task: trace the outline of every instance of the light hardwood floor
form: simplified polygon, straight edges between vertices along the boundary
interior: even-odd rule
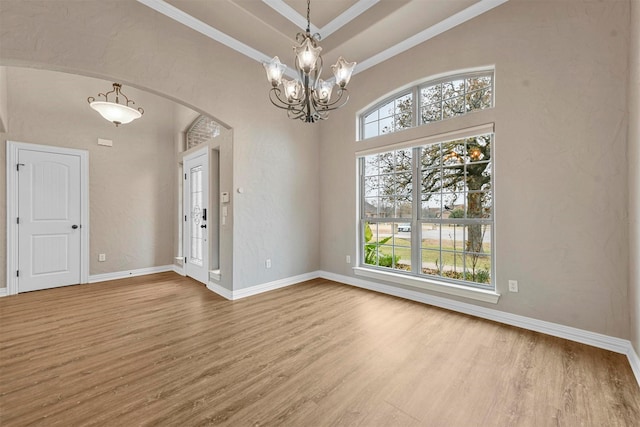
[[[170,272],[142,277],[28,293],[0,299],[0,426],[44,425],[49,426],[107,425],[120,426],[149,425],[184,426],[217,425],[246,426],[318,426],[339,425],[384,426],[640,426],[640,391],[625,356],[587,346],[320,279],[232,302],[223,299],[196,282]]]

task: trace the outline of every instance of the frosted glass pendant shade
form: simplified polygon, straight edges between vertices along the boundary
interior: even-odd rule
[[[117,125],[129,123],[136,119],[140,118],[142,115],[140,111],[124,105],[111,102],[99,101],[90,102],[90,107],[97,111],[102,117]]]
[[[293,47],[296,54],[296,58],[299,68],[306,74],[308,74],[316,68],[316,63],[322,49],[321,47],[315,47],[310,37],[306,37],[304,41],[297,47]]]
[[[347,85],[351,77],[353,71],[356,65],[356,62],[349,63],[341,56],[340,56],[337,63],[331,67],[333,72],[336,79],[336,84],[343,88]]]
[[[127,105],[136,103],[121,92],[122,85],[118,83],[113,83],[113,90],[105,93],[100,93],[96,96],[104,97],[104,101],[96,101],[95,97],[90,97],[87,99],[91,108],[98,112],[102,117],[118,126],[121,124],[127,124],[140,117],[144,114],[144,110],[140,107],[135,109]],[[109,101],[109,97],[112,93],[115,102]],[[123,103],[119,102],[122,97]]]
[[[286,68],[286,66],[280,62],[278,56],[276,56],[268,62],[263,63],[267,76],[268,81],[275,87],[281,83],[282,77]]]

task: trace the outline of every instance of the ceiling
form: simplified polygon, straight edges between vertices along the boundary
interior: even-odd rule
[[[504,0],[312,0],[310,13],[312,33],[319,33],[322,38],[320,44],[326,68],[341,56],[350,62],[357,61],[356,74],[508,1]],[[283,63],[292,64],[296,33],[306,30],[307,0],[137,0],[141,3],[257,61],[265,61],[277,55]]]

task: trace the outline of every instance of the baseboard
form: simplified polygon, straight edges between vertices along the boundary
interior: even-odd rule
[[[206,285],[207,289],[208,289],[217,294],[228,300],[233,300],[233,292],[223,287],[216,283],[210,282]]]
[[[8,295],[6,286],[5,288],[0,288],[0,297],[4,297]]]
[[[379,292],[431,305],[514,326],[590,345],[623,354],[628,354],[630,341],[580,329],[518,315],[461,302],[392,286],[385,285],[338,274],[322,271],[320,277],[354,286]]]
[[[320,272],[317,271],[303,274],[257,285],[235,291],[233,291],[231,299],[235,300],[247,297],[296,284],[302,282],[320,277]]]
[[[163,265],[165,266],[160,266],[144,268],[132,270],[108,273],[93,275],[89,275],[89,283],[93,283],[111,280],[115,280],[125,278],[157,273],[170,271],[174,271],[174,265]]]
[[[639,386],[640,386],[640,359],[637,353],[632,345],[630,345],[629,352],[628,350],[627,356],[629,360],[632,370],[635,376]]]

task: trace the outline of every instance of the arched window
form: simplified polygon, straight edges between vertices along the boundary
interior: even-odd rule
[[[221,131],[221,125],[216,122],[212,119],[201,114],[190,126],[186,133],[186,148],[187,150],[220,135]]]
[[[409,89],[403,90],[377,103],[360,115],[360,139],[366,139],[389,133],[446,119],[460,116],[471,112],[493,107],[493,70],[485,70],[477,72],[456,74],[426,81]]]

